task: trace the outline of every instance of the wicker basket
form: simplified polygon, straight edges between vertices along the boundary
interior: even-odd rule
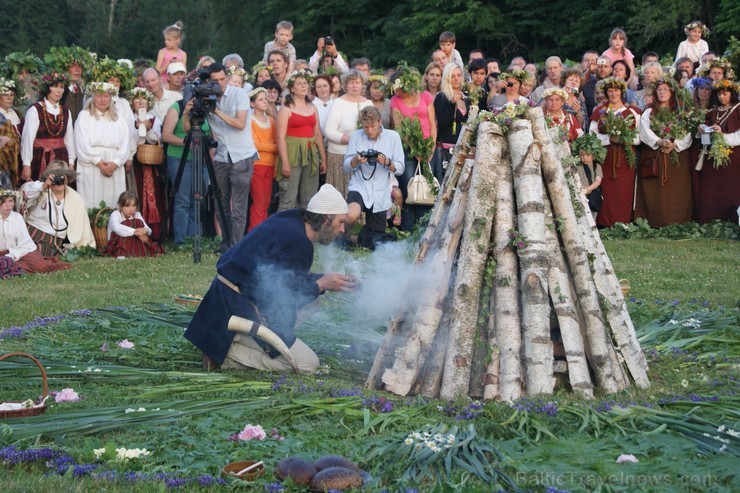
[[[0,419],[30,417],[42,414],[47,410],[45,404],[40,406],[31,408],[24,409],[0,411]],[[37,366],[41,372],[43,388],[41,399],[38,403],[44,402],[48,394],[48,383],[45,369],[38,359],[28,354],[17,352],[19,353],[10,353],[0,356],[0,361],[11,357],[18,356],[31,359]],[[19,403],[22,401],[9,401],[15,403]]]
[[[106,207],[99,210],[94,217],[91,222],[91,226],[98,250],[104,249],[107,245],[108,240],[107,235],[107,224],[104,226],[97,226],[99,216],[103,213],[107,211],[111,211],[114,209]]]
[[[155,144],[147,144],[145,143],[138,146],[136,155],[139,163],[147,165],[156,166],[164,164],[165,157],[164,148],[161,143]]]

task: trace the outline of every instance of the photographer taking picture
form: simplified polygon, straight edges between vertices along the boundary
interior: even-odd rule
[[[397,132],[381,127],[381,113],[373,106],[367,106],[360,111],[359,120],[361,128],[352,134],[348,143],[343,165],[344,171],[351,174],[348,189],[347,201],[349,206],[347,222],[347,232],[359,218],[362,212],[366,212],[366,223],[361,230],[358,241],[359,245],[373,249],[376,243],[384,238],[387,222],[387,212],[392,207],[391,193],[393,188],[394,176],[401,176],[404,171],[404,155],[401,138]]]
[[[341,73],[346,72],[349,68],[346,62],[338,51],[335,42],[331,36],[326,36],[318,39],[317,44],[317,49],[309,60],[309,70],[314,73],[319,73],[320,65],[323,62],[324,56],[328,56],[332,58],[333,63],[331,64]],[[321,72],[325,72],[325,68]]]
[[[214,167],[217,185],[221,192],[221,199],[225,209],[226,224],[221,224],[222,229],[230,233],[224,236],[221,247],[222,253],[239,242],[244,235],[247,218],[249,194],[254,162],[257,157],[257,151],[251,134],[249,97],[244,89],[229,85],[225,67],[219,63],[214,63],[207,67],[211,83],[217,83],[221,87],[222,95],[218,96],[214,108],[206,108],[206,118],[210,126],[212,134],[218,144],[215,154]],[[189,119],[183,119],[183,132],[189,132],[191,125]]]

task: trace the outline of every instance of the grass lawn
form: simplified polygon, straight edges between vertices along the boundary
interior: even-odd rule
[[[188,253],[173,253],[154,259],[79,259],[71,270],[46,276],[30,276],[2,281],[0,329],[19,325],[22,337],[0,337],[0,354],[15,351],[29,352],[42,360],[48,372],[50,392],[71,387],[83,397],[79,402],[51,403],[45,415],[23,420],[0,420],[0,488],[1,492],[134,491],[225,491],[229,486],[220,483],[220,467],[235,460],[264,460],[269,473],[251,483],[228,481],[240,491],[281,491],[271,474],[277,462],[290,454],[312,459],[336,453],[356,461],[371,477],[364,491],[472,492],[511,491],[739,491],[740,419],[737,370],[740,359],[738,324],[740,245],[736,240],[688,240],[610,240],[605,244],[619,277],[630,281],[629,308],[650,363],[651,388],[583,401],[563,392],[544,399],[524,399],[514,404],[432,401],[363,390],[362,385],[381,338],[382,325],[356,309],[362,301],[350,295],[327,295],[320,300],[317,313],[302,325],[300,335],[319,355],[323,364],[320,375],[305,377],[257,372],[206,372],[200,369],[199,353],[181,336],[191,312],[171,302],[176,294],[203,294],[212,280],[217,256],[204,254],[202,265],[194,265]],[[35,397],[42,390],[38,367],[21,358],[0,363],[0,401]],[[453,435],[458,446],[420,456],[405,442],[413,432]],[[261,425],[269,436],[263,441],[229,441],[247,424]],[[151,455],[123,462],[114,459],[116,448],[146,448]],[[323,265],[363,264],[365,257],[344,253]],[[54,321],[33,319],[89,309]],[[638,463],[616,463],[622,454],[632,454]],[[136,344],[129,350],[116,345],[124,338]],[[107,449],[97,460],[93,449]]]

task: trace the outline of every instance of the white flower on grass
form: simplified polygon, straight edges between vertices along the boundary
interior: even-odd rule
[[[408,445],[412,445],[414,443],[413,439],[410,438],[406,438],[404,441],[405,444]]]
[[[682,325],[685,327],[696,328],[700,328],[701,326],[701,321],[694,318],[688,318]]]
[[[669,320],[668,324],[673,325],[677,325],[678,323],[678,321],[674,319],[670,319],[672,320]]]
[[[118,448],[116,450],[118,460],[123,462],[127,461],[131,459],[138,459],[145,456],[149,456],[152,454],[146,449],[142,449],[138,448],[134,449]]]
[[[93,449],[93,453],[95,457],[96,461],[97,459],[98,461],[105,452],[105,448],[100,448],[98,449]]]
[[[688,380],[684,379],[683,379],[681,383],[682,387],[687,388],[689,384]]]
[[[638,463],[639,461],[634,455],[630,454],[622,454],[617,458],[616,462],[617,464],[628,463]]]

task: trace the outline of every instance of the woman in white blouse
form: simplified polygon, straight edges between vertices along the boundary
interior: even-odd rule
[[[131,130],[126,119],[118,114],[111,98],[118,93],[118,88],[107,82],[94,82],[87,86],[92,96],[78,116],[75,126],[75,140],[78,162],[78,190],[88,207],[97,207],[102,201],[108,206],[115,206],[119,195],[126,190],[126,181],[124,167],[129,156]]]
[[[335,99],[327,117],[324,129],[324,133],[328,142],[326,183],[333,185],[343,196],[347,197],[349,174],[344,173],[343,166],[344,157],[350,137],[359,128],[358,121],[359,114],[361,109],[372,104],[363,94],[366,81],[365,75],[355,69],[351,69],[342,75],[342,85],[346,93]]]

